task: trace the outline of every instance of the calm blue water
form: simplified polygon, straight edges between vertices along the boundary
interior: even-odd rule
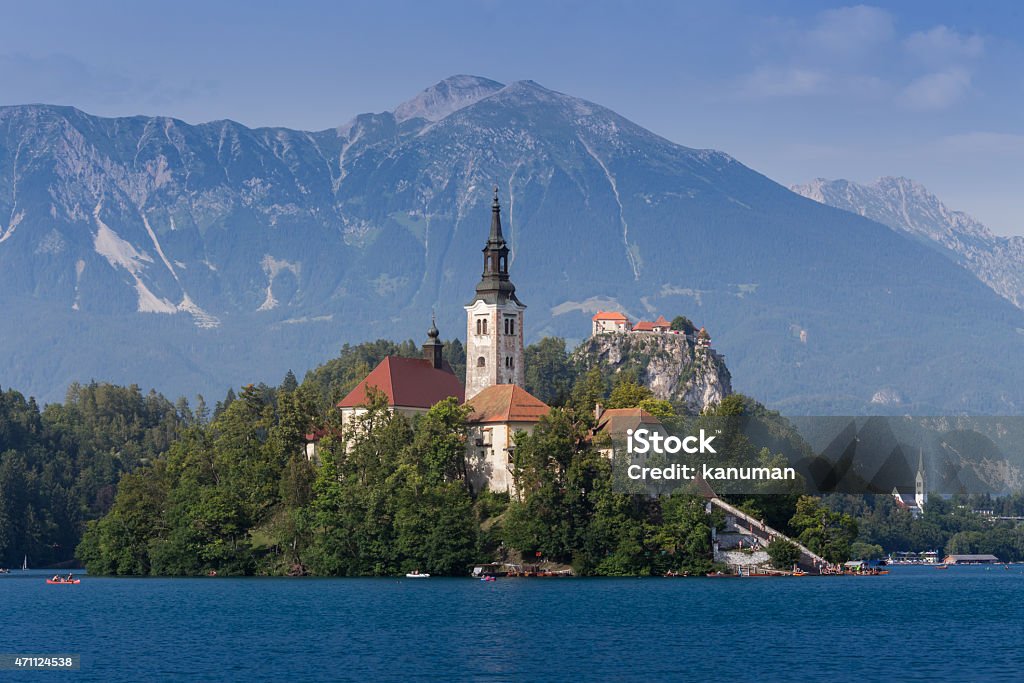
[[[1024,573],[1019,565],[1006,569],[895,567],[889,576],[780,579],[506,579],[489,584],[467,579],[115,579],[85,577],[79,586],[47,586],[42,571],[0,576],[0,653],[80,653],[82,671],[61,673],[23,672],[5,675],[17,679],[60,678],[97,681],[186,680],[478,680],[483,681],[656,680],[831,681],[884,680],[1024,680]]]

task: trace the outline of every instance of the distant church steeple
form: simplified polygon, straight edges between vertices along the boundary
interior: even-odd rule
[[[497,188],[495,186],[490,231],[483,252],[483,271],[473,299],[465,308],[467,312],[467,341],[466,400],[470,399],[482,390],[496,384],[524,384],[523,355],[523,316],[526,306],[520,302],[509,276],[509,249],[503,237]]]
[[[927,494],[926,481],[923,460],[923,448],[919,450],[919,461],[918,468],[915,480],[915,501],[917,505],[922,511],[927,501]]]

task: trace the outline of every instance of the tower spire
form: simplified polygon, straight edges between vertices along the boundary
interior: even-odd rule
[[[491,303],[502,304],[510,300],[521,305],[515,294],[515,287],[510,280],[508,268],[509,262],[508,256],[510,251],[502,233],[498,187],[495,185],[492,206],[492,217],[489,235],[483,251],[483,271],[481,279],[476,288],[476,298]]]
[[[494,193],[492,205],[492,217],[490,233],[488,241],[488,247],[495,247],[499,248],[505,244],[502,232],[500,214],[500,206],[498,194],[498,187],[494,185]]]

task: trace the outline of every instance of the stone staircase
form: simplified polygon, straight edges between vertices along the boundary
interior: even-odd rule
[[[764,550],[771,541],[780,538],[786,540],[797,546],[801,554],[798,564],[804,570],[817,573],[820,568],[829,564],[826,560],[795,540],[765,524],[717,497],[709,497],[707,501],[709,506],[717,507],[732,518],[733,531],[722,534],[723,540],[728,547],[716,553],[716,560],[739,566],[748,566],[765,562],[769,558]],[[740,539],[744,541],[744,546],[750,548],[759,545],[760,549],[752,553],[745,553],[741,550],[733,550],[734,545],[730,541]],[[759,557],[759,562],[753,559]]]

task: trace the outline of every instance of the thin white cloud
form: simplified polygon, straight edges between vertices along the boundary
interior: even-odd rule
[[[922,63],[934,66],[953,64],[980,57],[984,51],[984,39],[976,34],[964,35],[944,25],[938,25],[926,31],[921,31],[910,34],[903,43],[908,54]]]
[[[827,10],[819,13],[815,24],[806,34],[804,39],[807,44],[820,54],[849,59],[857,59],[871,54],[878,45],[890,42],[894,34],[894,24],[892,14],[880,8],[862,5]]]
[[[758,68],[743,78],[740,87],[741,94],[752,97],[766,97],[795,96],[812,94],[824,86],[826,78],[822,73],[809,69],[804,69],[793,67],[780,67],[766,66]]]
[[[753,69],[734,81],[734,93],[746,99],[823,95],[854,100],[887,101],[903,107],[922,111],[946,109],[959,101],[971,90],[976,60],[984,56],[985,42],[983,36],[961,33],[943,24],[908,34],[898,33],[893,14],[884,9],[864,4],[822,11],[801,27],[795,23],[781,24],[776,18],[766,22],[774,29],[773,52],[767,52],[762,45]]]
[[[924,75],[915,79],[904,88],[900,95],[900,103],[912,109],[929,110],[944,109],[954,104],[962,98],[971,87],[971,73],[964,67],[954,67],[949,69]]]

